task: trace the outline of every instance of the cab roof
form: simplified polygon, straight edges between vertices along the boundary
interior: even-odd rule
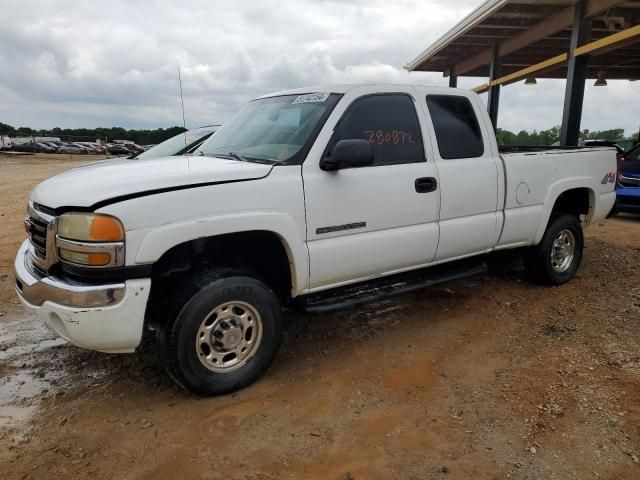
[[[411,84],[377,83],[374,82],[370,83],[340,84],[328,84],[304,87],[276,92],[267,94],[256,98],[257,99],[280,96],[287,95],[296,95],[320,92],[326,92],[344,94],[355,88],[364,87],[377,87],[381,89],[387,89],[395,87],[399,87],[406,88],[407,86],[411,87],[428,87],[423,85]],[[442,90],[451,88],[449,87],[440,87]],[[438,89],[438,87],[427,86],[430,88]]]

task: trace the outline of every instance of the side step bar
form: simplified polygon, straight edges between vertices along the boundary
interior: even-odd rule
[[[325,313],[348,309],[374,300],[429,287],[440,283],[462,279],[474,275],[485,273],[487,269],[487,263],[475,261],[471,262],[463,260],[440,266],[429,267],[415,271],[403,273],[344,287],[340,287],[324,292],[306,295],[295,299],[292,306],[297,309],[310,313]]]

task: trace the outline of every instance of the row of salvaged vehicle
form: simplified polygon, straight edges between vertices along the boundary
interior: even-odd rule
[[[85,154],[102,155],[106,154],[119,155],[135,155],[144,151],[144,148],[135,144],[107,144],[103,145],[92,142],[82,142],[56,141],[46,140],[48,141],[30,142],[18,144],[13,144],[12,151],[35,153],[79,154],[80,155]]]

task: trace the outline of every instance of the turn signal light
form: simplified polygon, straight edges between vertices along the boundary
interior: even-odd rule
[[[95,241],[119,241],[123,239],[122,227],[119,221],[112,217],[106,216],[95,216],[91,222],[90,229],[90,238]]]
[[[111,260],[110,254],[106,253],[92,253],[78,252],[60,248],[59,251],[60,258],[66,261],[82,265],[95,266],[105,266],[109,264]]]

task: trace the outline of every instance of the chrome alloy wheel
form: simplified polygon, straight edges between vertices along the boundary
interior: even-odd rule
[[[208,370],[218,373],[228,373],[242,367],[258,350],[262,337],[263,330],[261,316],[253,306],[245,302],[237,301],[229,301],[218,306],[209,313],[199,327],[196,338],[196,352],[201,362]]]
[[[576,242],[574,234],[569,229],[563,229],[558,233],[553,242],[551,253],[551,264],[555,272],[559,273],[563,273],[567,271],[571,265],[575,255],[575,250]]]

